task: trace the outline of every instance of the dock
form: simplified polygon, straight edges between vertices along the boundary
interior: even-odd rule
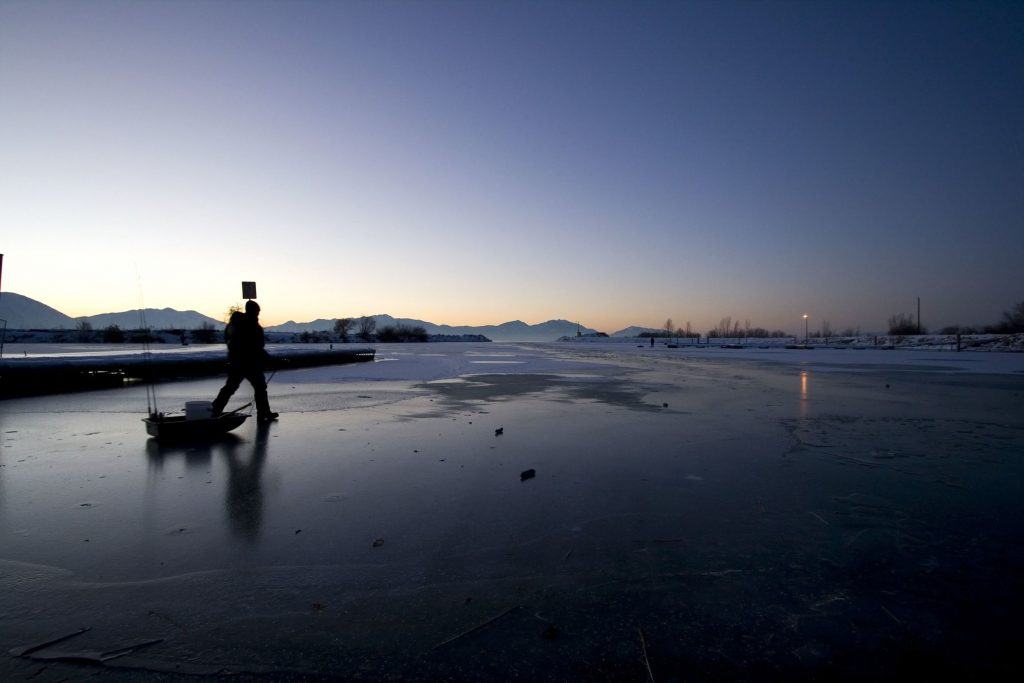
[[[7,358],[0,360],[0,399],[120,387],[143,382],[163,382],[202,377],[227,375],[227,349],[180,353],[156,351],[148,354],[140,352],[117,354],[74,356],[41,356],[22,358]],[[267,349],[279,369],[293,369],[374,361],[376,351],[372,348],[346,348],[335,350],[313,349],[273,349]],[[266,372],[276,369],[273,362]]]

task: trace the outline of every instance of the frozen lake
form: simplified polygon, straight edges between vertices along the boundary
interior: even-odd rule
[[[164,447],[144,437],[142,387],[0,401],[0,650],[36,644],[88,627],[90,631],[36,653],[110,651],[148,640],[160,641],[105,663],[104,676],[134,680],[142,671],[211,674],[225,671],[303,677],[505,679],[646,679],[648,662],[655,680],[801,679],[970,673],[983,678],[1015,664],[1024,596],[1024,355],[921,352],[652,350],[621,344],[465,344],[377,345],[377,362],[278,372],[270,386],[271,403],[283,418],[266,428],[247,423],[228,438],[209,444]],[[46,680],[87,678],[95,667],[4,656],[0,673]],[[216,394],[220,378],[158,385],[162,410]],[[248,401],[244,383],[232,406]]]

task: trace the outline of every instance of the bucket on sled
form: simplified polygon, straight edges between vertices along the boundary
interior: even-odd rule
[[[191,420],[212,419],[212,401],[188,401],[185,405],[185,420]]]

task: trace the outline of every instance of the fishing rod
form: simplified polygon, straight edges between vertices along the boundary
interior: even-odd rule
[[[151,361],[150,334],[145,312],[143,293],[140,273],[137,264],[135,265],[139,300],[139,311],[142,330],[143,357],[148,381],[146,383],[147,412],[152,417],[156,415],[158,410],[156,394]]]
[[[8,321],[4,319],[0,319],[0,323],[1,321],[3,323],[2,334],[0,334],[0,359],[3,355],[3,349],[6,339],[6,334]],[[4,254],[0,254],[0,277],[2,277],[3,255]],[[2,290],[0,290],[0,297],[2,297]]]
[[[243,410],[252,406],[252,402],[249,402],[235,409],[230,411],[225,414],[231,414],[239,412]]]

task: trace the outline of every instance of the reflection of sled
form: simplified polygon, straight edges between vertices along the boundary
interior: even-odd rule
[[[206,439],[227,433],[240,426],[250,415],[238,412],[250,405],[250,403],[231,412],[215,417],[200,419],[187,419],[185,415],[169,416],[161,414],[154,414],[142,420],[146,425],[146,430],[149,435],[159,439],[168,440],[199,440]]]

